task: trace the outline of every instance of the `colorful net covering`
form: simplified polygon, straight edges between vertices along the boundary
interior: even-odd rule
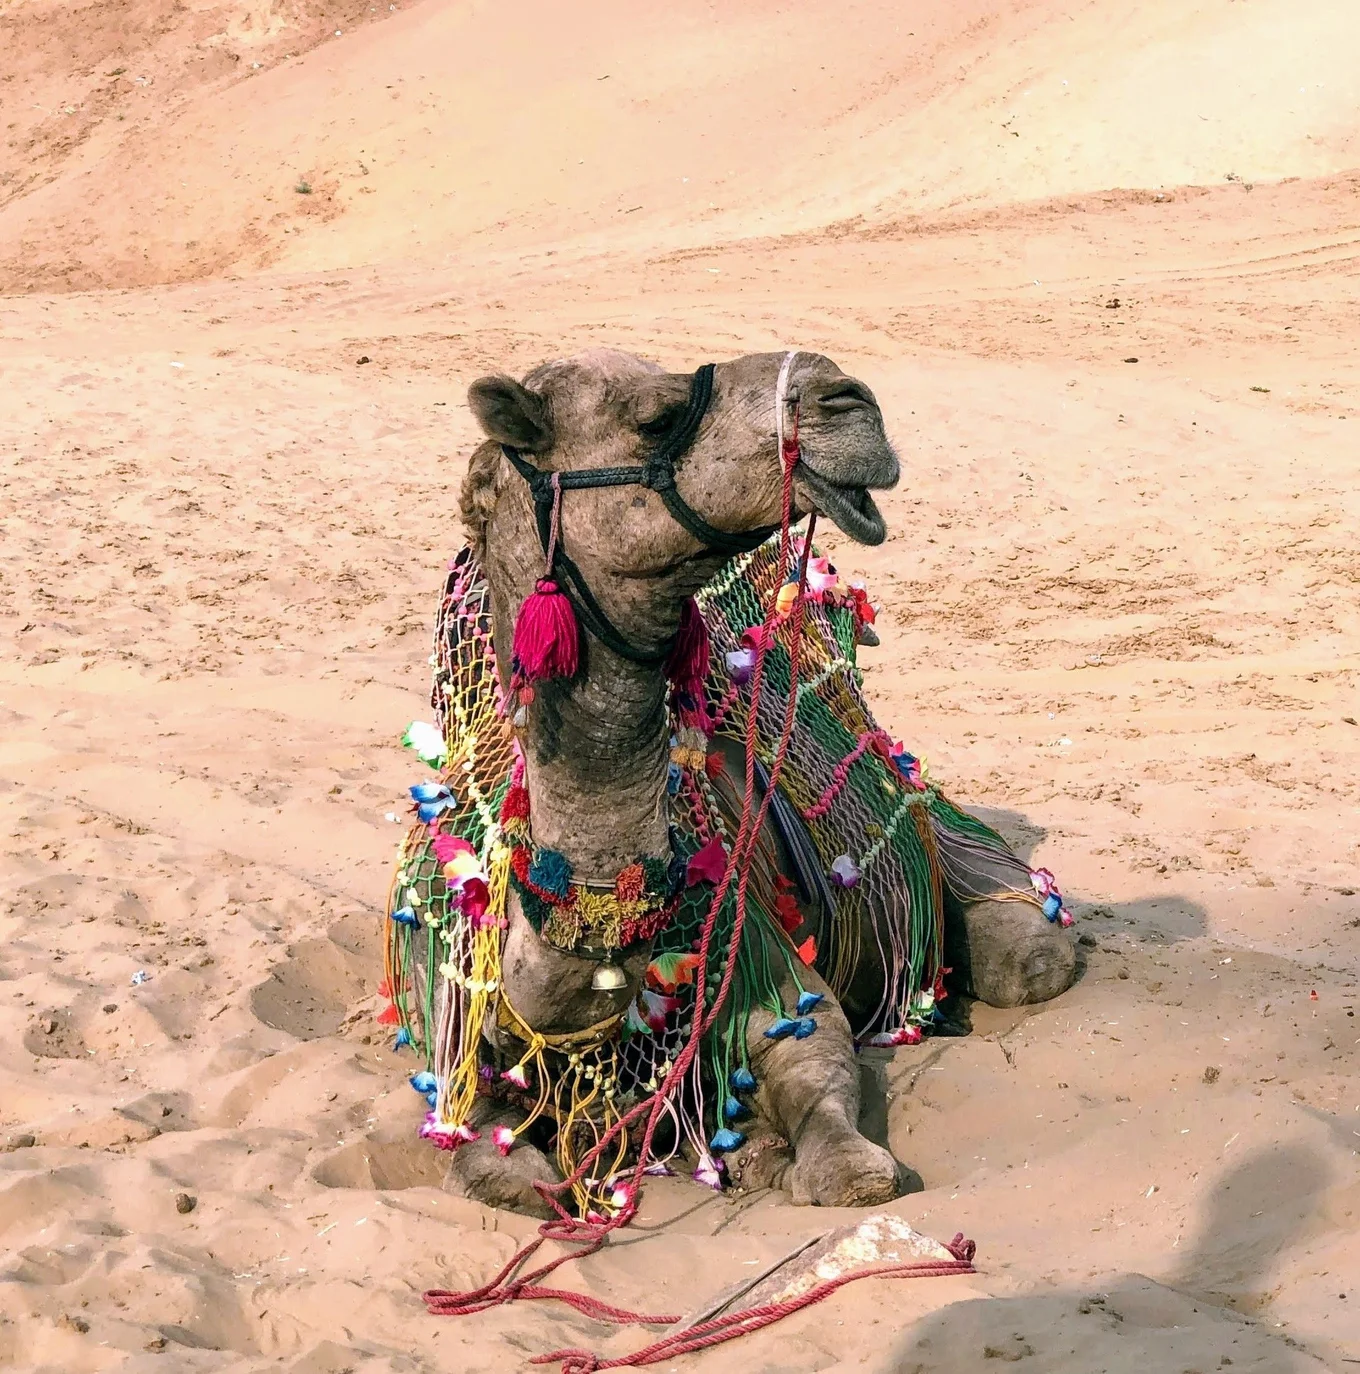
[[[549,1125],[564,1175],[627,1105],[659,1088],[686,1039],[693,1017],[695,953],[741,802],[724,780],[724,752],[745,744],[749,712],[757,711],[757,763],[769,767],[792,684],[789,637],[771,626],[759,703],[750,701],[751,670],[770,599],[786,618],[797,595],[798,546],[782,566],[777,540],[737,559],[697,597],[713,648],[704,709],[690,701],[675,724],[668,788],[680,876],[671,889],[643,988],[624,1016],[566,1037],[544,1037],[521,1021],[498,982],[509,885],[527,894],[526,814],[519,802],[522,769],[496,671],[488,587],[467,549],[451,564],[434,631],[433,727],[413,725],[406,740],[441,776],[411,788],[416,818],[400,848],[388,909],[384,1021],[426,1061],[411,1082],[430,1102],[423,1134],[447,1149],[477,1136],[473,1110],[478,1094],[506,1096],[522,1109],[522,1125],[495,1127],[494,1142],[505,1152],[536,1121]],[[739,950],[732,995],[681,1091],[668,1096],[667,1156],[689,1141],[702,1182],[721,1186],[720,1154],[740,1144],[740,1094],[755,1088],[746,1050],[748,1020],[757,1006],[773,1018],[770,1034],[802,1036],[816,1029],[803,969],[812,965],[838,996],[862,1042],[885,1045],[915,1042],[936,1017],[942,991],[945,889],[962,898],[1008,896],[1041,904],[1051,919],[1068,920],[1050,874],[1030,872],[988,826],[951,804],[928,780],[921,763],[877,726],[863,696],[855,649],[873,612],[861,587],[843,587],[825,559],[812,557],[798,655],[797,711],[774,809],[783,850],[767,845]],[[608,1185],[585,1182],[574,1191],[582,1213],[608,1209]],[[728,947],[736,889],[714,918],[713,959]],[[492,1054],[483,1037],[492,1027],[522,1055]],[[555,943],[578,928],[558,919]]]

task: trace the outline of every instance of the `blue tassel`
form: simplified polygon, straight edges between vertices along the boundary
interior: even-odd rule
[[[794,1033],[799,1023],[787,1017],[779,1017],[764,1033],[764,1038],[777,1040],[782,1039]]]
[[[794,1024],[793,1036],[799,1040],[808,1038],[817,1028],[817,1024],[814,1018],[808,1017],[800,1017]]]
[[[414,802],[421,803],[432,803],[448,795],[448,789],[441,784],[429,781],[425,781],[410,786],[409,791]]]
[[[749,1092],[754,1091],[757,1085],[757,1080],[747,1067],[740,1067],[733,1071],[730,1077],[730,1086],[736,1092]]]
[[[733,1150],[739,1147],[745,1140],[744,1134],[724,1127],[717,1130],[709,1142],[710,1148],[714,1153],[721,1153]]]
[[[667,785],[667,793],[672,796],[678,795],[682,781],[682,773],[679,765],[672,761],[668,764]]]
[[[804,991],[799,997],[796,1008],[798,1016],[804,1017],[819,1005],[824,999],[822,994]]]
[[[422,1094],[426,1094],[437,1089],[437,1080],[434,1074],[425,1070],[411,1076],[409,1081],[413,1089]]]
[[[417,804],[417,812],[419,820],[425,824],[429,824],[439,816],[451,804],[448,800],[442,799],[437,801]]]
[[[437,1091],[431,1091],[426,1094],[426,1101],[431,1109],[436,1108],[438,1103],[438,1095]]]
[[[398,1049],[412,1045],[412,1038],[408,1029],[402,1026],[397,1032],[394,1043],[394,1049]]]
[[[414,910],[408,906],[404,906],[391,913],[391,918],[394,922],[414,927],[420,923]]]
[[[565,856],[556,851],[541,849],[536,852],[528,874],[530,882],[535,886],[559,898],[565,898],[569,892],[572,875],[572,866]]]
[[[1043,905],[1043,913],[1049,921],[1057,920],[1062,904],[1061,897],[1056,893],[1050,893],[1045,899]]]
[[[748,1109],[738,1098],[729,1096],[724,1103],[723,1113],[726,1120],[730,1122],[740,1119],[748,1114]]]

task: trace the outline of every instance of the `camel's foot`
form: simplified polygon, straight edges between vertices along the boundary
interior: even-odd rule
[[[491,1139],[491,1130],[497,1123],[515,1127],[521,1119],[509,1110],[501,1108],[488,1112],[476,1123],[481,1135],[478,1140],[462,1145],[452,1154],[443,1185],[445,1191],[495,1207],[541,1218],[549,1218],[555,1214],[534,1187],[535,1181],[554,1183],[560,1181],[560,1174],[555,1165],[544,1153],[522,1139],[503,1157]]]
[[[853,1131],[835,1131],[820,1129],[820,1123],[807,1129],[798,1140],[794,1162],[785,1182],[795,1205],[864,1207],[882,1204],[900,1195],[897,1163],[889,1152]]]
[[[1066,930],[1045,918],[1038,907],[1028,902],[988,899],[962,906],[951,920],[946,957],[964,979],[970,994],[990,1006],[1003,1008],[1047,1001],[1071,987],[1077,972],[1075,942]]]

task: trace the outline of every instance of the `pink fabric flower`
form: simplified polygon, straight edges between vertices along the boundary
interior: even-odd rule
[[[695,1181],[711,1188],[716,1191],[721,1191],[723,1186],[721,1164],[706,1152],[700,1155],[698,1167],[694,1171],[692,1176]]]
[[[501,1078],[521,1090],[527,1090],[528,1084],[525,1068],[522,1064],[518,1064],[501,1073]]]
[[[838,575],[825,557],[816,557],[809,561],[807,573],[807,586],[813,594],[820,596],[834,589],[838,582]]]
[[[858,885],[862,876],[861,871],[852,856],[847,853],[842,853],[832,862],[830,870],[833,883],[844,889],[852,889]]]
[[[421,1138],[428,1140],[438,1148],[450,1151],[479,1138],[479,1132],[465,1124],[449,1127],[440,1125],[436,1120],[434,1112],[426,1114],[426,1119],[419,1132]]]
[[[743,647],[727,653],[725,657],[732,682],[738,686],[745,685],[750,679],[754,670],[756,658],[755,650],[749,647]]]
[[[635,1208],[636,1200],[636,1189],[630,1182],[615,1185],[609,1197],[609,1204],[616,1214]]]
[[[514,1146],[515,1140],[515,1135],[512,1129],[504,1125],[496,1125],[491,1132],[493,1144],[502,1156],[506,1156]]]
[[[1057,891],[1056,877],[1048,870],[1043,868],[1031,871],[1030,878],[1035,891],[1043,899]]]
[[[431,846],[436,858],[441,865],[450,863],[459,854],[476,854],[473,846],[466,839],[449,835],[441,832],[432,837]]]

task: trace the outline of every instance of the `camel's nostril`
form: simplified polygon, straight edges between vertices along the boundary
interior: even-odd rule
[[[858,409],[876,408],[876,402],[867,388],[852,380],[847,380],[834,385],[815,400],[822,410],[832,414],[839,414]]]

